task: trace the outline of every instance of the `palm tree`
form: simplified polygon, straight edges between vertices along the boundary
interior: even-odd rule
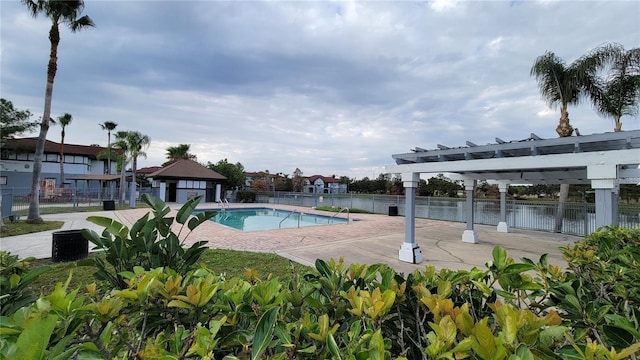
[[[537,80],[541,96],[547,101],[548,105],[552,107],[560,105],[560,118],[556,131],[560,137],[567,137],[573,135],[573,128],[569,123],[568,105],[578,104],[581,99],[581,95],[586,92],[596,65],[586,59],[579,59],[567,67],[562,59],[558,57],[552,52],[546,52],[545,54],[537,58],[530,72]]]
[[[79,17],[84,9],[84,0],[78,0],[58,1],[56,0],[20,0],[29,10],[32,16],[36,17],[41,13],[51,20],[51,27],[49,32],[50,48],[50,53],[47,70],[47,78],[45,94],[44,110],[40,125],[40,132],[37,143],[34,161],[29,211],[27,219],[27,223],[42,223],[42,219],[39,212],[39,186],[45,142],[49,126],[54,81],[57,69],[57,53],[60,40],[59,25],[64,24],[68,26],[73,33],[85,28],[94,26],[93,22],[87,15]]]
[[[64,188],[64,151],[65,131],[66,127],[71,123],[73,119],[71,114],[65,112],[65,114],[57,118],[57,123],[59,123],[62,128],[61,133],[60,156],[60,188]]]
[[[636,48],[626,51],[621,44],[608,44],[596,48],[589,56],[593,62],[597,62],[601,68],[609,68],[604,79],[598,79],[595,83],[595,89],[590,93],[591,99],[596,111],[604,117],[614,118],[614,132],[622,131],[621,117],[625,115],[632,116],[638,114],[638,104],[640,100],[640,48]]]
[[[121,151],[119,153],[120,155],[118,160],[119,162],[120,171],[119,194],[119,205],[120,207],[124,206],[125,193],[126,185],[126,166],[128,162],[129,144],[127,140],[128,135],[129,131],[118,131],[115,135],[115,142],[113,143],[113,147]]]
[[[589,57],[578,59],[568,66],[557,56],[552,52],[546,52],[545,54],[537,58],[530,71],[530,75],[536,78],[542,98],[546,100],[549,106],[555,106],[560,105],[560,118],[556,131],[560,137],[570,137],[573,133],[573,128],[569,122],[568,105],[579,103],[583,94],[593,91],[593,75],[598,67],[595,58]],[[565,204],[568,198],[569,184],[561,184],[560,190],[558,211],[556,217],[555,232],[561,232]]]
[[[108,134],[108,163],[107,170],[106,174],[109,175],[111,171],[111,131],[115,130],[118,124],[114,122],[109,121],[105,121],[103,124],[99,124],[103,130],[107,130]]]
[[[150,142],[150,138],[146,135],[144,135],[137,131],[129,131],[128,134],[127,139],[129,150],[129,156],[132,162],[132,188],[130,194],[130,208],[135,208],[135,195],[137,182],[136,177],[137,160],[139,156],[146,157],[146,152],[143,150],[149,147]]]
[[[190,153],[190,144],[179,144],[181,145],[168,147],[166,154],[168,161],[161,166],[165,166],[182,159],[188,159],[196,161],[198,157],[194,154]]]

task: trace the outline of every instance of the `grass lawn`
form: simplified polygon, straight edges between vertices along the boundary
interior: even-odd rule
[[[63,221],[46,221],[42,224],[27,224],[25,220],[19,220],[12,223],[7,220],[6,219],[0,231],[0,237],[14,236],[45,231],[54,230],[61,228],[64,223]]]
[[[258,278],[265,280],[270,275],[286,281],[292,279],[294,272],[305,273],[311,268],[292,262],[287,259],[271,253],[265,253],[217,249],[208,249],[202,254],[200,261],[215,273],[224,273],[227,278],[242,276],[246,269],[250,268],[258,272]],[[50,292],[58,282],[64,282],[72,271],[72,279],[70,285],[72,289],[80,287],[80,291],[84,293],[84,286],[95,281],[93,274],[97,269],[93,264],[92,257],[97,253],[90,253],[90,257],[79,261],[55,263],[50,259],[37,259],[31,262],[31,268],[45,265],[52,266],[51,270],[43,274],[28,287],[37,294]],[[23,220],[19,220],[12,223],[5,221],[0,233],[1,237],[13,236],[58,229],[63,225],[63,221],[47,221],[42,224],[28,224]],[[102,211],[100,208],[93,211]]]
[[[278,277],[284,281],[292,280],[294,273],[304,274],[312,268],[291,261],[275,254],[221,249],[207,249],[200,258],[200,263],[204,264],[215,273],[224,273],[227,279],[237,276],[242,277],[245,270],[249,268],[257,271],[259,279],[266,280],[268,276]],[[31,262],[31,269],[39,266],[48,265],[53,268],[49,271],[44,273],[28,287],[37,294],[51,292],[54,288],[56,283],[66,281],[72,271],[71,289],[80,288],[80,293],[85,293],[85,285],[90,284],[96,281],[93,276],[97,269],[93,264],[91,257],[100,255],[91,253],[89,258],[77,261],[58,263],[53,263],[51,259],[38,259]]]

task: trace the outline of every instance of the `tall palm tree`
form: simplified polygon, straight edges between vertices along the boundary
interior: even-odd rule
[[[66,127],[71,123],[73,119],[71,114],[65,112],[65,114],[57,118],[57,122],[62,128],[61,133],[60,156],[60,188],[64,188],[64,182],[65,178],[64,173],[64,153],[65,131]]]
[[[39,187],[46,136],[49,128],[53,88],[57,67],[57,55],[60,38],[59,26],[62,24],[67,25],[72,32],[75,32],[85,28],[94,26],[93,21],[86,15],[80,16],[84,8],[84,0],[78,0],[58,1],[56,0],[20,0],[29,10],[32,16],[35,17],[42,13],[51,20],[51,27],[49,31],[50,48],[50,52],[47,70],[47,77],[45,93],[44,110],[40,125],[40,132],[37,143],[34,161],[29,211],[27,219],[27,223],[42,223],[42,219],[39,212]]]
[[[107,170],[106,174],[109,175],[111,171],[111,131],[115,130],[118,124],[114,122],[108,121],[103,122],[105,123],[99,124],[103,130],[107,130],[108,134],[108,148],[107,146],[108,152],[108,163]]]
[[[170,164],[178,160],[184,159],[197,160],[197,155],[190,153],[190,144],[179,144],[181,145],[168,147],[166,154],[168,161],[162,165],[165,166]]]
[[[115,133],[115,140],[112,147],[119,150],[119,157],[118,159],[120,171],[119,192],[119,206],[124,206],[125,193],[126,185],[126,167],[129,161],[128,155],[129,151],[129,144],[127,140],[128,135],[129,131],[119,131]]]
[[[150,143],[150,138],[146,135],[144,135],[138,131],[129,131],[127,136],[127,140],[129,149],[129,156],[132,162],[132,188],[130,194],[130,208],[135,208],[135,199],[136,187],[137,183],[136,178],[137,160],[139,156],[146,158],[146,152],[143,150],[147,149]]]
[[[567,66],[564,61],[552,52],[547,52],[543,55],[538,57],[530,71],[530,75],[536,77],[541,95],[551,107],[560,105],[560,117],[556,131],[560,137],[568,137],[572,135],[574,130],[569,121],[568,105],[573,104],[578,104],[583,94],[593,90],[593,76],[599,64],[591,57],[584,57],[575,61]],[[559,203],[554,231],[561,232],[564,209],[569,193],[569,184],[561,184],[559,196]]]
[[[589,56],[593,62],[597,62],[602,70],[605,70],[604,79],[597,79],[595,89],[589,94],[596,111],[603,116],[614,119],[614,132],[622,131],[621,117],[625,115],[633,116],[638,114],[638,105],[640,101],[640,48],[636,48],[626,51],[622,45],[613,43],[597,47]]]

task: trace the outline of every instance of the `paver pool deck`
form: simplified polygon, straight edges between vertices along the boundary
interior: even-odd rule
[[[338,259],[342,256],[347,264],[356,263],[365,264],[384,263],[405,274],[424,269],[426,265],[433,265],[437,268],[461,269],[484,268],[485,263],[490,260],[493,248],[499,245],[504,247],[509,255],[516,260],[525,257],[537,261],[542,254],[548,254],[548,262],[562,266],[566,265],[558,247],[569,245],[582,237],[545,232],[510,229],[510,233],[498,233],[495,226],[473,225],[480,243],[470,244],[461,241],[466,224],[424,219],[415,219],[415,237],[424,259],[419,265],[403,262],[398,259],[398,251],[404,240],[405,218],[401,216],[394,216],[366,214],[350,214],[351,223],[347,224],[325,225],[251,232],[244,232],[211,222],[204,223],[194,230],[185,241],[188,245],[201,240],[207,241],[210,248],[216,248],[275,253],[305,265],[313,265],[316,259]],[[54,231],[89,228],[101,234],[103,228],[87,221],[87,216],[106,216],[130,226],[150,209],[132,209],[126,210],[42,215],[45,220],[64,220],[63,228]],[[0,249],[23,257],[51,258],[52,231],[39,233],[0,238]],[[329,214],[309,208],[266,204],[231,204],[231,208],[248,207],[262,207],[301,211],[307,213]],[[201,204],[198,208],[219,210],[218,204]],[[172,204],[171,208],[175,211],[181,206]],[[347,217],[343,212],[339,217]]]

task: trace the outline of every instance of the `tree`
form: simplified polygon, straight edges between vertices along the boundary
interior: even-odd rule
[[[179,144],[181,145],[168,147],[166,154],[168,161],[162,164],[162,166],[166,166],[177,161],[181,159],[187,159],[197,161],[197,156],[191,153],[190,152],[190,144]]]
[[[103,130],[107,130],[108,134],[108,142],[107,151],[108,149],[107,155],[108,157],[107,174],[110,174],[111,170],[111,131],[115,130],[118,124],[114,122],[108,121],[103,122],[105,123],[99,124]]]
[[[127,140],[128,135],[128,131],[118,131],[115,135],[115,141],[112,146],[119,151],[120,174],[119,191],[119,206],[124,206],[125,193],[126,185],[126,166],[129,161],[128,155],[129,151],[129,144]]]
[[[640,48],[636,48],[626,51],[622,45],[616,44],[608,44],[596,48],[589,56],[592,62],[598,63],[599,67],[608,69],[604,75],[604,79],[596,79],[594,90],[590,94],[594,108],[601,116],[614,119],[614,131],[618,132],[622,130],[621,117],[625,115],[632,116],[638,114],[638,103],[640,99]]]
[[[60,156],[60,188],[64,188],[64,151],[65,131],[66,127],[72,122],[73,118],[71,114],[65,112],[65,114],[57,118],[57,123],[62,127],[61,133]]]
[[[136,178],[137,158],[141,156],[146,158],[146,154],[145,150],[149,147],[150,143],[150,138],[146,135],[144,135],[138,131],[129,131],[127,136],[127,140],[129,149],[129,156],[132,162],[132,187],[130,191],[130,198],[129,204],[130,208],[135,208],[135,199],[137,181]]]
[[[587,90],[598,65],[592,61],[595,59],[589,57],[578,59],[568,66],[565,65],[564,61],[552,52],[548,52],[537,58],[529,73],[536,78],[539,88],[541,96],[545,99],[550,107],[560,106],[560,118],[556,131],[560,137],[567,137],[573,135],[573,128],[569,123],[568,105],[576,104],[580,102],[581,97]]]
[[[42,167],[42,161],[47,134],[49,127],[54,80],[57,69],[57,54],[60,41],[59,24],[67,25],[72,32],[75,32],[85,28],[94,26],[93,22],[87,15],[79,17],[84,9],[84,0],[78,0],[59,1],[55,0],[20,0],[27,7],[34,18],[42,13],[51,20],[51,27],[49,31],[50,49],[50,54],[48,62],[43,116],[40,125],[40,133],[38,138],[34,160],[31,193],[28,216],[26,221],[29,223],[42,223],[42,219],[39,212],[39,186]]]
[[[292,187],[294,192],[301,192],[303,191],[304,181],[303,172],[298,168],[296,168],[293,173],[292,182]]]
[[[597,58],[589,57],[584,57],[575,61],[567,67],[563,60],[552,52],[546,52],[545,54],[537,58],[530,71],[530,75],[536,77],[541,95],[551,107],[560,105],[560,118],[556,131],[560,137],[570,137],[573,133],[573,128],[569,123],[568,104],[578,104],[583,94],[593,92],[594,73],[598,67]],[[564,207],[568,197],[569,184],[561,184],[559,203],[556,219],[555,232],[561,232],[564,215]]]
[[[0,146],[4,146],[6,140],[14,138],[21,135],[26,132],[29,132],[36,129],[38,125],[38,122],[33,122],[29,121],[32,115],[29,110],[21,110],[15,109],[11,101],[9,101],[3,98],[0,98]]]
[[[229,163],[226,158],[221,160],[214,164],[209,161],[206,167],[226,177],[225,186],[224,190],[235,188],[242,186],[245,184],[246,175],[245,174],[243,165],[239,162],[235,164]]]

